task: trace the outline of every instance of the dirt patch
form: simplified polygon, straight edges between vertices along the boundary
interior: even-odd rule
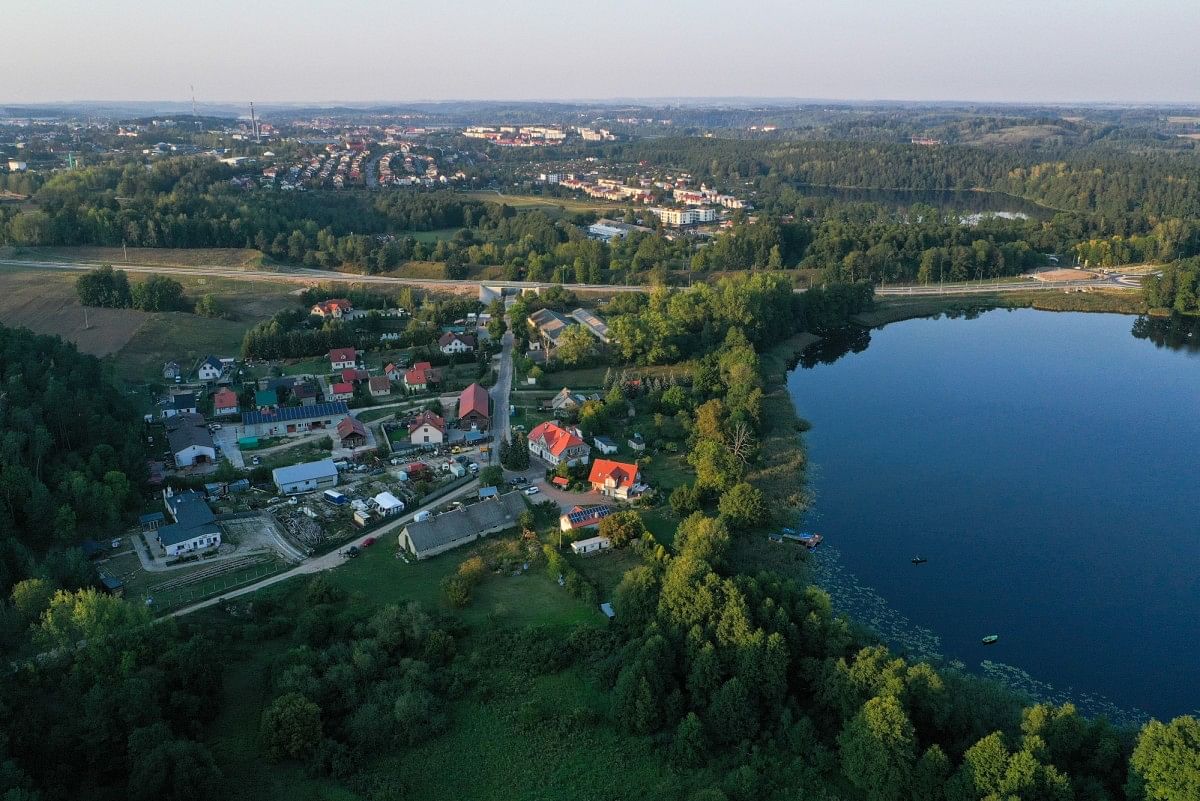
[[[1089,271],[1063,268],[1035,273],[1033,277],[1040,281],[1047,282],[1073,281],[1080,280],[1092,280],[1097,278],[1097,274]]]
[[[0,275],[0,323],[12,327],[25,327],[36,333],[57,335],[76,344],[81,352],[101,356],[116,352],[129,342],[138,330],[150,317],[148,313],[131,310],[90,308],[85,311],[79,302],[74,287],[74,276],[65,276],[32,271],[2,271]]]

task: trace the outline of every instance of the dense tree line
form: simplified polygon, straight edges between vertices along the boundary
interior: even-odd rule
[[[1145,299],[1149,307],[1168,309],[1179,314],[1193,314],[1200,313],[1200,259],[1187,259],[1164,266],[1160,274],[1147,275],[1143,282]]]
[[[121,530],[123,518],[140,504],[140,482],[145,473],[141,419],[130,402],[108,380],[99,361],[58,338],[0,327],[0,508],[0,594],[7,594],[12,585],[23,578],[43,573],[62,586],[79,587],[90,581],[91,571],[74,546],[87,537],[100,539]]]

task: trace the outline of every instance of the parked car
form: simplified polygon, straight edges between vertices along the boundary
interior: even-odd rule
[[[353,558],[358,556],[360,552],[359,548],[355,546],[350,546],[345,553],[347,558]]]
[[[364,548],[369,547],[376,542],[375,538],[369,537],[362,541],[361,546]]]
[[[422,522],[431,519],[433,515],[431,511],[427,510],[423,510],[415,515],[413,519],[414,522]]]
[[[121,546],[122,542],[122,538],[113,538],[110,543],[110,547],[113,549],[117,549]]]
[[[252,465],[260,465],[261,463],[261,457],[257,456],[254,456],[251,461]]]
[[[530,486],[521,491],[527,496],[535,495],[540,493],[540,488],[536,486]]]

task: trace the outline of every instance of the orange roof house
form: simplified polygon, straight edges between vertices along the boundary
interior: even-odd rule
[[[649,488],[640,482],[641,475],[636,463],[626,463],[605,459],[598,459],[593,463],[589,476],[589,481],[593,490],[610,497],[627,500],[637,496]]]

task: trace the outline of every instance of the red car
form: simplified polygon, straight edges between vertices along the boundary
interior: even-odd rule
[[[362,541],[361,546],[362,548],[368,547],[374,544],[376,540],[372,537],[369,537]]]

